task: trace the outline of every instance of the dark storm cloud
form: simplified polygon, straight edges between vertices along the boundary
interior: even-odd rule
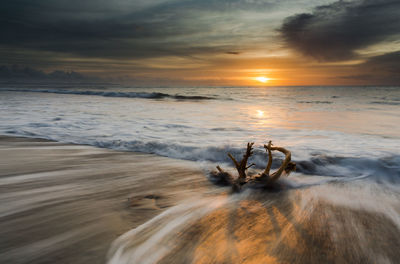
[[[116,57],[141,57],[156,56],[166,53],[173,53],[201,52],[201,47],[194,51],[184,51],[185,47],[180,47],[180,43],[171,43],[167,46],[163,42],[169,37],[188,33],[188,28],[177,28],[173,26],[173,19],[155,19],[157,15],[148,14],[147,18],[143,19],[144,13],[136,14],[133,9],[130,14],[115,11],[113,15],[107,14],[97,9],[95,3],[91,1],[94,8],[86,10],[74,10],[66,4],[58,6],[54,4],[45,3],[45,1],[19,1],[2,4],[4,8],[0,15],[2,22],[0,26],[2,36],[0,43],[4,45],[40,50],[72,53],[83,56]]]
[[[368,78],[373,79],[375,83],[379,84],[396,85],[400,85],[400,50],[395,52],[389,53],[382,55],[373,57],[368,60],[363,64],[361,66],[362,71],[368,74]]]
[[[372,57],[363,63],[354,67],[353,71],[359,73],[352,75],[340,76],[341,79],[345,79],[361,81],[371,84],[399,85],[400,85],[400,51],[396,51],[382,55]]]
[[[358,0],[350,2],[340,1],[327,5],[315,7],[312,13],[307,13],[299,14],[286,18],[280,30],[284,38],[288,45],[304,54],[315,58],[319,60],[334,61],[344,60],[354,58],[356,55],[355,51],[373,44],[399,37],[400,33],[400,1],[396,0]]]
[[[81,1],[73,0],[69,1],[63,0],[56,1],[44,0],[4,0],[0,12],[0,28],[2,35],[0,39],[0,45],[9,47],[74,54],[79,56],[111,58],[141,58],[165,56],[190,56],[200,54],[207,54],[224,53],[230,50],[232,42],[221,43],[218,39],[224,36],[220,34],[213,34],[215,24],[220,22],[216,16],[206,17],[203,13],[207,11],[218,12],[240,9],[255,9],[261,6],[270,5],[269,1],[223,0],[186,1],[168,0],[129,1],[116,0],[118,1],[92,0]]]
[[[370,58],[364,65],[364,67],[366,67],[372,71],[377,70],[397,75],[400,79],[400,51],[396,51],[396,52],[389,53],[382,55]]]

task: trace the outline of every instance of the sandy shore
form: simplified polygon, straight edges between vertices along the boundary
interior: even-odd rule
[[[121,234],[143,223],[161,212],[198,192],[203,192],[209,185],[202,172],[194,163],[175,160],[151,155],[114,151],[78,145],[70,145],[44,140],[0,136],[0,263],[104,263],[110,244]]]
[[[271,192],[259,190],[244,190],[241,194],[228,195],[221,189],[210,184],[196,163],[151,155],[115,151],[78,145],[69,145],[44,140],[8,137],[0,137],[0,263],[96,263],[121,264],[144,263],[299,263],[397,263],[399,258],[400,212],[398,191],[370,181],[336,182],[287,189],[277,192]],[[292,179],[300,184],[302,175],[291,175]]]

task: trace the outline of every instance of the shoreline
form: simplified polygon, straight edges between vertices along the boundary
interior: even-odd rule
[[[118,151],[90,146],[66,144],[40,139],[0,136],[0,244],[0,263],[79,263],[119,263],[302,263],[397,263],[400,231],[398,192],[391,192],[382,185],[360,181],[344,182],[334,182],[276,192],[253,190],[230,195],[224,193],[227,189],[217,187],[210,183],[196,162],[177,160],[150,154]]]
[[[118,151],[83,145],[66,144],[48,140],[20,137],[0,136],[0,201],[0,262],[11,263],[104,263],[111,243],[121,234],[144,223],[168,208],[194,195],[206,192],[210,185],[203,173],[194,162],[176,160],[149,154]]]

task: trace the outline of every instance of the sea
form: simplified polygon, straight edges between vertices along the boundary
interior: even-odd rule
[[[248,142],[255,142],[255,151],[249,162],[256,164],[254,171],[264,169],[268,160],[263,145],[271,140],[274,145],[284,147],[291,151],[293,161],[297,164],[296,171],[281,181],[287,190],[295,190],[290,201],[303,201],[294,208],[283,206],[282,212],[292,212],[293,216],[272,243],[270,250],[280,256],[291,256],[303,242],[290,235],[296,230],[309,239],[306,245],[311,246],[322,236],[321,247],[329,241],[330,258],[329,262],[321,253],[317,260],[302,253],[297,260],[285,259],[291,263],[361,263],[394,263],[399,256],[395,249],[399,243],[390,235],[400,233],[400,87],[387,87],[369,86],[361,87],[339,86],[285,87],[171,87],[165,88],[133,87],[111,84],[29,84],[21,85],[3,84],[0,90],[0,135],[7,135],[47,139],[65,143],[80,144],[109,149],[153,154],[184,162],[195,162],[204,172],[205,179],[217,164],[235,173],[227,153],[240,158]],[[159,263],[160,258],[176,251],[180,257],[189,245],[185,242],[180,249],[165,249],[165,244],[175,244],[176,234],[188,227],[187,223],[194,214],[207,215],[210,226],[206,231],[196,233],[198,238],[206,234],[203,242],[226,230],[221,227],[231,216],[224,214],[213,216],[214,208],[222,206],[215,199],[206,198],[173,207],[143,225],[123,235],[113,244],[108,259],[108,263]],[[236,216],[246,211],[257,212],[253,219],[241,220],[243,225],[253,221],[263,223],[263,214],[250,201],[257,200],[270,213],[280,209],[278,196],[253,198],[251,189],[225,200],[225,204],[238,204]],[[229,242],[250,234],[250,239],[266,239],[262,235],[265,229],[243,231]],[[197,263],[248,263],[244,260],[228,261],[216,253],[209,261],[198,259]],[[274,168],[278,167],[283,156],[274,152]],[[257,259],[256,263],[275,263],[270,259]],[[172,263],[192,263],[176,257]],[[307,233],[318,229],[328,232],[323,234]],[[280,219],[276,220],[270,226],[279,228]],[[295,243],[290,254],[286,254],[290,243]],[[303,223],[303,232],[297,228],[296,223]],[[204,249],[199,256],[204,257],[209,253]],[[351,239],[344,244],[341,235]],[[210,239],[211,244],[222,239]],[[288,241],[282,249],[282,240]],[[318,223],[319,228],[309,225]],[[213,222],[221,225],[212,227]],[[344,258],[336,259],[335,254]],[[196,250],[203,250],[197,245]]]
[[[22,136],[48,139],[66,143],[83,144],[119,150],[149,153],[179,159],[202,162],[229,163],[228,152],[239,156],[248,142],[255,142],[256,150],[252,161],[259,167],[265,166],[266,154],[263,145],[271,140],[274,145],[285,147],[292,151],[292,158],[297,164],[297,172],[305,174],[351,178],[360,176],[377,180],[398,181],[400,170],[400,87],[205,87],[175,88],[135,88],[113,85],[29,85],[0,88],[0,133],[4,135]]]

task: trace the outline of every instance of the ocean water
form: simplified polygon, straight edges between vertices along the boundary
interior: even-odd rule
[[[155,216],[116,238],[108,247],[106,262],[110,264],[135,263],[397,263],[399,258],[400,234],[400,87],[284,87],[234,88],[230,87],[162,88],[135,88],[112,85],[39,85],[3,86],[0,90],[0,134],[49,139],[66,143],[85,144],[97,147],[154,154],[173,158],[175,165],[184,163],[202,169],[200,174],[173,177],[167,168],[144,168],[117,176],[111,172],[129,165],[128,170],[136,167],[122,158],[114,161],[117,165],[91,168],[92,161],[87,158],[78,164],[94,175],[106,174],[99,178],[71,172],[64,169],[31,175],[10,175],[0,179],[0,186],[5,192],[0,196],[6,203],[0,207],[0,213],[8,213],[7,217],[0,216],[0,226],[6,226],[5,237],[11,237],[17,246],[10,247],[7,241],[0,245],[7,249],[0,258],[15,263],[51,263],[55,253],[58,259],[73,259],[73,263],[85,263],[87,252],[71,251],[69,246],[100,232],[88,218],[97,220],[96,201],[114,205],[127,202],[115,198],[105,201],[108,191],[124,195],[132,189],[133,199],[140,194],[148,208],[134,211],[136,215],[152,212]],[[237,194],[229,194],[229,189],[208,184],[207,174],[218,164],[233,172],[227,153],[240,157],[247,142],[255,142],[256,150],[250,161],[256,163],[256,171],[266,165],[267,157],[262,145],[270,140],[292,151],[292,158],[297,164],[297,172],[281,179],[281,185],[286,187],[277,192],[247,189]],[[179,192],[164,184],[154,186],[154,190],[140,190],[140,182],[151,176],[153,182],[158,176],[169,177]],[[177,193],[184,193],[186,198],[176,205],[165,208],[157,207],[167,196],[177,199]],[[66,214],[72,219],[87,219],[78,225],[66,224],[48,217],[49,213],[61,218]],[[38,221],[25,220],[13,211],[32,213]],[[35,241],[35,232],[42,234],[42,230],[49,230],[47,240]],[[61,236],[52,229],[66,231],[69,237]],[[278,166],[282,155],[276,154],[274,167]],[[42,188],[50,184],[56,187],[43,193]],[[23,223],[23,233],[14,223]],[[24,235],[34,242],[30,245],[25,242]],[[81,232],[82,227],[98,231]],[[76,201],[70,206],[63,201]],[[159,194],[157,188],[165,188]],[[47,241],[62,241],[54,244]],[[112,228],[112,224],[101,229]],[[68,178],[78,177],[79,181]]]
[[[35,137],[70,143],[85,144],[113,149],[151,153],[168,157],[202,162],[213,165],[219,163],[229,164],[228,151],[239,156],[247,142],[256,142],[256,150],[252,161],[260,168],[265,166],[266,155],[262,145],[270,140],[276,145],[286,147],[292,151],[293,160],[298,163],[298,172],[309,175],[344,177],[369,177],[379,180],[399,181],[400,168],[400,87],[314,87],[216,88],[134,88],[115,86],[26,85],[22,86],[3,86],[0,90],[0,133],[4,135]]]

